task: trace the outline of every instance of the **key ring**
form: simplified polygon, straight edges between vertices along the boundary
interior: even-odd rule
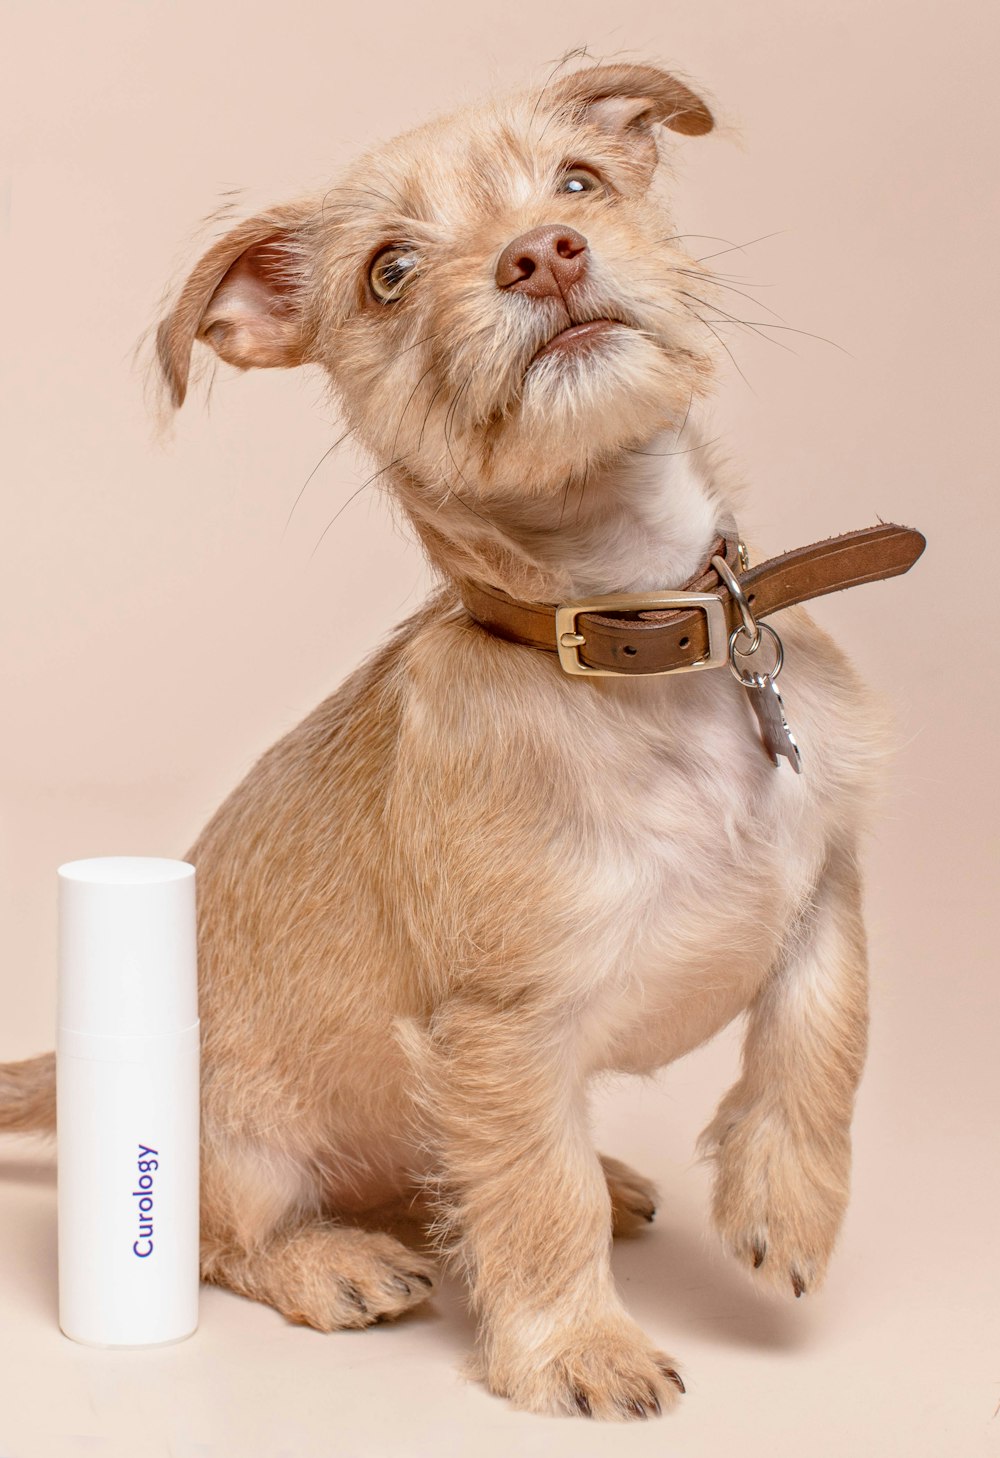
[[[729,667],[734,676],[745,688],[761,687],[764,680],[775,680],[780,673],[783,663],[783,646],[779,635],[766,623],[756,624],[758,632],[758,647],[761,640],[761,634],[766,633],[772,641],[776,652],[776,661],[771,669],[763,673],[753,673],[746,675],[735,663],[736,655],[749,656],[756,648],[744,650],[735,647],[736,640],[745,630],[743,625],[738,626],[729,636]]]

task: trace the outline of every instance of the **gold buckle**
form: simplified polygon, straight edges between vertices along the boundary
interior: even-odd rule
[[[565,603],[556,607],[555,616],[556,645],[561,667],[567,674],[585,676],[636,676],[623,669],[597,669],[582,663],[578,652],[587,640],[578,631],[578,617],[589,611],[645,611],[668,609],[699,608],[705,613],[709,642],[708,653],[703,659],[670,668],[652,671],[642,676],[655,676],[721,666],[728,662],[728,627],[724,604],[716,594],[681,590],[643,594],[616,594]]]

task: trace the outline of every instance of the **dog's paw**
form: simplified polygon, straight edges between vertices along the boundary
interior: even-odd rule
[[[311,1326],[323,1332],[364,1327],[398,1316],[428,1298],[435,1284],[435,1266],[387,1233],[324,1225],[308,1226],[254,1253],[219,1253],[205,1278],[272,1305],[292,1323]]]
[[[282,1310],[291,1322],[309,1325],[324,1331],[365,1326],[396,1317],[430,1297],[435,1283],[434,1266],[390,1235],[373,1232],[350,1231],[351,1236],[361,1236],[346,1247],[341,1237],[345,1232],[331,1233],[328,1262],[324,1262],[321,1248],[312,1253],[317,1266],[295,1290],[286,1291]],[[316,1232],[315,1240],[320,1243],[323,1232]]]
[[[493,1367],[486,1380],[493,1391],[510,1399],[517,1407],[540,1413],[571,1415],[614,1421],[638,1420],[660,1415],[674,1406],[686,1389],[673,1359],[654,1349],[642,1332],[625,1318],[569,1332],[530,1362],[518,1361],[516,1375]]]
[[[720,1132],[711,1149],[716,1168],[712,1215],[720,1237],[737,1258],[771,1286],[797,1297],[818,1288],[825,1274],[846,1209],[849,1183],[850,1149],[847,1135],[814,1142],[793,1134],[783,1122],[749,1115]]]
[[[613,1233],[616,1237],[636,1234],[654,1220],[658,1195],[654,1184],[618,1160],[602,1155],[600,1159],[605,1174],[612,1207]]]

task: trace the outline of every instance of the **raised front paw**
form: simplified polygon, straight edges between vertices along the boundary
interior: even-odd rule
[[[509,1398],[518,1407],[536,1412],[590,1417],[595,1419],[625,1421],[657,1416],[675,1406],[685,1388],[673,1359],[656,1349],[632,1322],[624,1318],[588,1324],[565,1332],[547,1342],[544,1353],[512,1348],[510,1360],[504,1359],[503,1344],[495,1345],[485,1378],[492,1391]]]
[[[731,1121],[720,1115],[703,1136],[703,1146],[716,1165],[712,1216],[720,1236],[735,1255],[771,1285],[798,1297],[817,1288],[823,1279],[843,1218],[849,1194],[850,1146],[847,1132],[793,1127],[782,1115],[750,1111]]]

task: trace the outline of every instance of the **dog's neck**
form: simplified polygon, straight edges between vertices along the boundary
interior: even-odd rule
[[[681,587],[695,577],[707,559],[719,524],[730,512],[703,449],[677,447],[676,432],[667,431],[608,466],[591,472],[585,481],[572,481],[561,490],[534,496],[520,492],[480,499],[471,507],[466,483],[457,484],[445,501],[429,507],[426,493],[404,488],[404,502],[435,566],[451,579],[471,578],[497,586],[518,599],[552,602],[589,595]]]

